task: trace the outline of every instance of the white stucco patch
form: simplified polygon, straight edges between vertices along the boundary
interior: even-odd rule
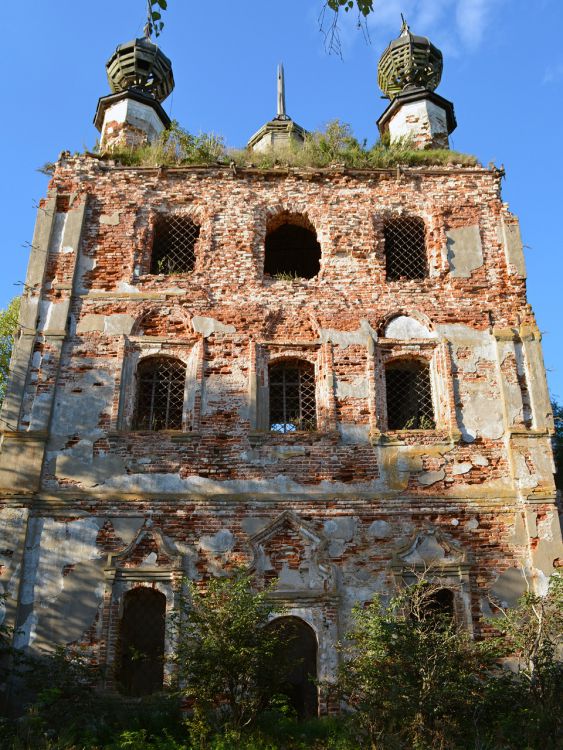
[[[66,565],[76,564],[104,557],[104,552],[96,546],[96,539],[104,519],[94,518],[86,518],[71,522],[62,522],[52,519],[45,519],[41,540],[41,545],[35,587],[35,601],[41,608],[56,600],[64,586],[63,570]]]
[[[360,322],[360,327],[355,331],[340,331],[333,329],[320,329],[320,338],[322,343],[332,343],[346,349],[348,346],[357,344],[366,346],[369,340],[377,341],[377,333],[371,326],[367,320],[363,319]]]
[[[445,478],[445,471],[442,469],[437,471],[431,471],[422,473],[418,478],[418,482],[422,485],[429,486],[438,482]]]
[[[221,554],[232,550],[235,540],[234,536],[229,529],[222,529],[212,536],[204,536],[200,539],[199,546],[204,550],[212,553]]]
[[[436,338],[436,334],[430,331],[421,323],[417,320],[411,317],[402,315],[395,318],[388,324],[385,330],[385,336],[389,338],[405,340],[414,339]]]
[[[120,219],[120,211],[116,211],[111,214],[102,214],[100,217],[100,224],[110,226],[118,226]]]
[[[452,475],[460,475],[465,474],[472,470],[473,466],[473,463],[460,463],[452,465]]]
[[[368,397],[370,389],[368,379],[360,377],[353,381],[346,381],[336,378],[336,394],[338,398],[343,398],[364,399]]]
[[[231,325],[226,325],[210,317],[198,316],[194,316],[191,321],[194,332],[199,333],[206,338],[214,334],[231,334],[236,332],[235,326]]]
[[[448,259],[450,267],[450,274],[452,277],[469,278],[474,270],[480,268],[483,264],[483,255],[480,229],[478,225],[474,225],[452,229],[447,232],[447,241]]]

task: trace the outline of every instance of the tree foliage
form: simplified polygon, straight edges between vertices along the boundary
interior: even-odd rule
[[[423,576],[392,599],[386,608],[378,597],[364,609],[356,607],[353,613],[353,627],[342,650],[345,660],[340,672],[340,688],[343,697],[355,712],[352,718],[374,750],[454,750],[477,747],[509,750],[556,749],[562,734],[562,721],[559,703],[563,688],[563,666],[560,661],[563,629],[563,578],[554,574],[545,597],[528,592],[514,609],[500,610],[491,622],[499,636],[476,642],[445,615],[436,614],[432,603],[438,587]],[[503,665],[508,659],[511,669]]]
[[[0,311],[0,405],[3,400],[5,393],[7,384],[10,362],[14,341],[14,336],[17,330],[20,304],[20,298],[18,297],[13,299],[5,310]]]
[[[473,746],[464,744],[473,733],[474,717],[483,701],[482,673],[493,666],[493,655],[490,649],[476,646],[467,633],[460,629],[452,618],[434,611],[435,596],[440,587],[422,578],[393,597],[386,608],[378,595],[366,608],[356,607],[353,612],[353,627],[343,648],[344,662],[340,672],[340,686],[343,697],[355,712],[356,721],[369,740],[372,748],[447,748]]]
[[[162,31],[164,26],[164,23],[162,19],[162,11],[167,10],[167,0],[148,0],[148,28],[149,34],[154,33],[157,38]]]
[[[555,432],[553,439],[553,445],[556,470],[555,481],[557,489],[563,490],[563,406],[554,400],[552,406],[554,418]]]
[[[501,634],[496,643],[500,655],[511,660],[513,669],[503,671],[491,685],[491,702],[496,707],[497,736],[511,748],[530,748],[541,747],[545,750],[560,748],[560,742],[563,737],[563,717],[559,706],[563,692],[563,577],[556,573],[550,578],[548,590],[544,596],[529,592],[521,598],[517,607],[512,609],[499,609],[493,625]]]
[[[237,569],[230,577],[210,579],[203,591],[190,581],[186,582],[188,594],[176,618],[177,645],[176,650],[177,674],[180,690],[193,712],[191,723],[192,731],[203,737],[211,731],[227,729],[236,733],[254,723],[259,713],[267,707],[287,673],[284,668],[282,652],[283,631],[266,626],[277,609],[268,594],[270,590],[254,591],[250,575]]]
[[[338,18],[341,11],[349,12],[356,10],[359,18],[358,26],[362,26],[362,20],[365,20],[374,9],[374,0],[325,0],[321,14],[321,30],[325,30],[325,37],[328,50],[340,53],[340,45],[338,33]],[[150,34],[154,33],[157,38],[163,30],[164,24],[162,13],[167,10],[167,0],[148,0],[148,14],[147,29]],[[324,28],[326,10],[332,11],[332,16],[327,29]]]

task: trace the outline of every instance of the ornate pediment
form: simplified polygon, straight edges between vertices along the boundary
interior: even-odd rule
[[[327,540],[291,511],[285,511],[265,528],[250,539],[253,557],[250,569],[266,584],[276,582],[276,593],[280,595],[295,593],[322,594],[333,591],[334,587],[333,569],[326,552]]]
[[[411,569],[423,569],[432,568],[437,569],[466,567],[469,563],[467,551],[457,542],[445,534],[440,528],[430,527],[420,531],[406,544],[397,550],[393,557],[392,568]]]
[[[142,569],[151,570],[169,570],[181,568],[181,555],[165,537],[160,528],[154,526],[152,521],[148,518],[129,545],[121,552],[109,554],[107,568],[114,570],[138,570]]]

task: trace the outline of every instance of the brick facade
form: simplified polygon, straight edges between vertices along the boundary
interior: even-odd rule
[[[540,591],[561,554],[550,442],[552,420],[537,326],[527,300],[519,228],[500,197],[501,172],[472,166],[359,171],[340,169],[128,168],[89,156],[62,157],[39,210],[9,388],[2,412],[0,577],[8,594],[8,618],[19,627],[18,645],[49,649],[54,643],[81,643],[103,664],[112,665],[124,592],[142,584],[164,592],[170,612],[183,575],[201,581],[242,564],[263,580],[278,579],[277,597],[315,630],[319,646],[318,677],[331,679],[337,662],[335,643],[345,630],[352,605],[390,591],[410,568],[428,563],[455,597],[456,617],[479,636],[491,593],[510,603],[525,589],[525,577]],[[186,379],[181,430],[147,431],[134,430],[138,362],[150,356],[174,357],[185,365]],[[281,434],[270,431],[268,367],[281,360],[302,359],[315,367],[316,430]],[[276,279],[263,275],[265,233],[285,211],[313,225],[322,250],[320,274],[312,279]],[[426,362],[431,383],[435,428],[387,430],[385,371],[389,361]],[[428,278],[386,281],[383,222],[398,216],[422,217],[426,230]],[[185,214],[200,226],[193,273],[150,275],[152,232],[158,215]]]

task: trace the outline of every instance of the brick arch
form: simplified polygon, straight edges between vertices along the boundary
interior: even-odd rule
[[[432,351],[422,351],[418,352],[407,353],[403,352],[395,354],[392,354],[384,359],[384,365],[387,369],[389,365],[393,366],[402,362],[407,363],[420,363],[429,368],[432,358]]]
[[[266,233],[272,232],[284,224],[289,224],[313,231],[317,235],[317,229],[314,223],[311,219],[307,210],[298,210],[276,207],[276,209],[268,212],[266,222]]]
[[[318,359],[318,354],[317,350],[313,351],[292,351],[294,350],[274,355],[268,359],[268,366],[276,365],[283,362],[296,361],[300,361],[308,363],[317,369]]]
[[[431,319],[423,313],[415,309],[409,308],[400,308],[382,317],[376,325],[376,329],[379,336],[386,337],[386,330],[391,323],[397,319],[402,317],[409,318],[427,329],[430,338],[435,338],[435,327]]]

